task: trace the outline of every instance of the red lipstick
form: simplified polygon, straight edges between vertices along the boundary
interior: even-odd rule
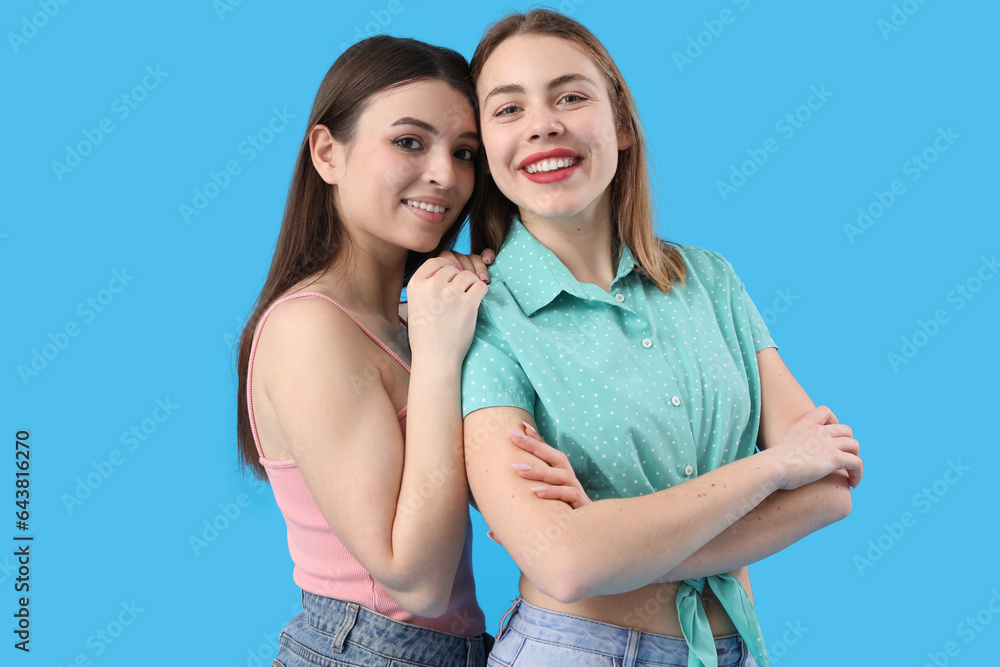
[[[559,148],[544,152],[532,154],[521,161],[518,168],[523,175],[534,183],[545,184],[557,182],[564,180],[573,174],[582,162],[582,155],[568,149]],[[545,172],[532,173],[526,172],[526,167],[544,160],[558,159],[559,158],[575,158],[579,160],[572,166]]]

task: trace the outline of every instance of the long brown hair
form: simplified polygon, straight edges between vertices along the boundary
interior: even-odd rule
[[[620,71],[604,45],[585,27],[571,18],[552,10],[536,9],[525,13],[510,14],[488,27],[472,58],[471,67],[474,82],[479,79],[486,61],[496,48],[508,38],[523,35],[543,35],[561,37],[581,47],[604,75],[612,108],[615,112],[619,133],[631,141],[630,147],[619,151],[617,171],[610,185],[613,247],[618,248],[623,243],[630,249],[641,269],[662,291],[668,292],[673,283],[684,279],[685,267],[678,250],[657,238],[650,182],[647,168],[648,156],[645,139],[634,99]],[[500,249],[508,234],[519,208],[500,191],[491,175],[481,168],[476,176],[481,190],[471,212],[470,238],[473,252],[480,252],[486,248]]]
[[[475,95],[470,81],[468,63],[458,52],[411,39],[380,35],[363,40],[349,47],[330,67],[318,90],[295,165],[273,259],[264,285],[241,335],[238,348],[237,434],[240,464],[262,480],[267,474],[260,463],[251,428],[247,398],[247,375],[253,339],[259,321],[266,309],[284,292],[311,275],[318,276],[343,258],[350,249],[349,238],[336,209],[332,187],[322,180],[312,164],[308,133],[317,125],[325,126],[336,141],[348,145],[354,140],[359,120],[372,97],[381,91],[421,80],[440,80],[466,95],[475,110]],[[406,262],[404,281],[428,258],[453,245],[472,204],[467,204],[435,250],[429,253],[409,252]]]

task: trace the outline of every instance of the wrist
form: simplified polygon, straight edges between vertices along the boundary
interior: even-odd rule
[[[441,353],[435,354],[428,351],[424,351],[415,355],[411,366],[411,386],[413,382],[412,378],[430,379],[435,382],[445,382],[452,386],[458,387],[461,379],[461,374],[464,356],[458,356],[453,353]]]
[[[788,483],[789,475],[785,458],[780,450],[773,449],[765,449],[755,454],[752,458],[756,460],[759,469],[763,470],[767,494],[768,495],[783,488]]]

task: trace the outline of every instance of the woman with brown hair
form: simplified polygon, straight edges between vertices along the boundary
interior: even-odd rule
[[[608,51],[583,25],[554,11],[537,10],[504,18],[487,31],[472,60],[488,172],[482,172],[483,202],[471,213],[473,248],[499,248],[462,376],[468,481],[485,520],[521,568],[520,593],[490,657],[490,665],[767,665],[766,651],[752,602],[747,566],[850,513],[852,489],[862,478],[859,444],[827,407],[816,408],[783,363],[760,316],[729,263],[715,252],[660,241],[655,234],[644,139],[632,95]],[[594,503],[570,505],[552,501],[554,490],[536,484],[551,464],[568,479],[576,475]],[[544,441],[563,453],[555,461]],[[512,447],[504,429],[514,430]]]
[[[282,631],[276,665],[371,664],[371,660],[463,667],[483,664],[491,642],[475,595],[459,397],[460,370],[488,278],[482,258],[448,252],[467,213],[473,191],[479,142],[467,62],[456,52],[409,39],[379,36],[354,44],[333,64],[319,88],[300,150],[270,272],[240,340],[238,434],[242,463],[261,479],[267,476],[285,520],[295,582],[302,588],[303,611]],[[408,320],[398,299],[407,280]]]

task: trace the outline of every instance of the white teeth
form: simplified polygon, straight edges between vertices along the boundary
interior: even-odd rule
[[[526,166],[525,171],[532,174],[552,171],[572,166],[578,163],[581,158],[559,158],[555,159],[548,159]]]
[[[429,204],[422,202],[418,202],[410,200],[405,200],[405,203],[410,206],[423,209],[435,213],[443,213],[447,210],[445,207]]]

